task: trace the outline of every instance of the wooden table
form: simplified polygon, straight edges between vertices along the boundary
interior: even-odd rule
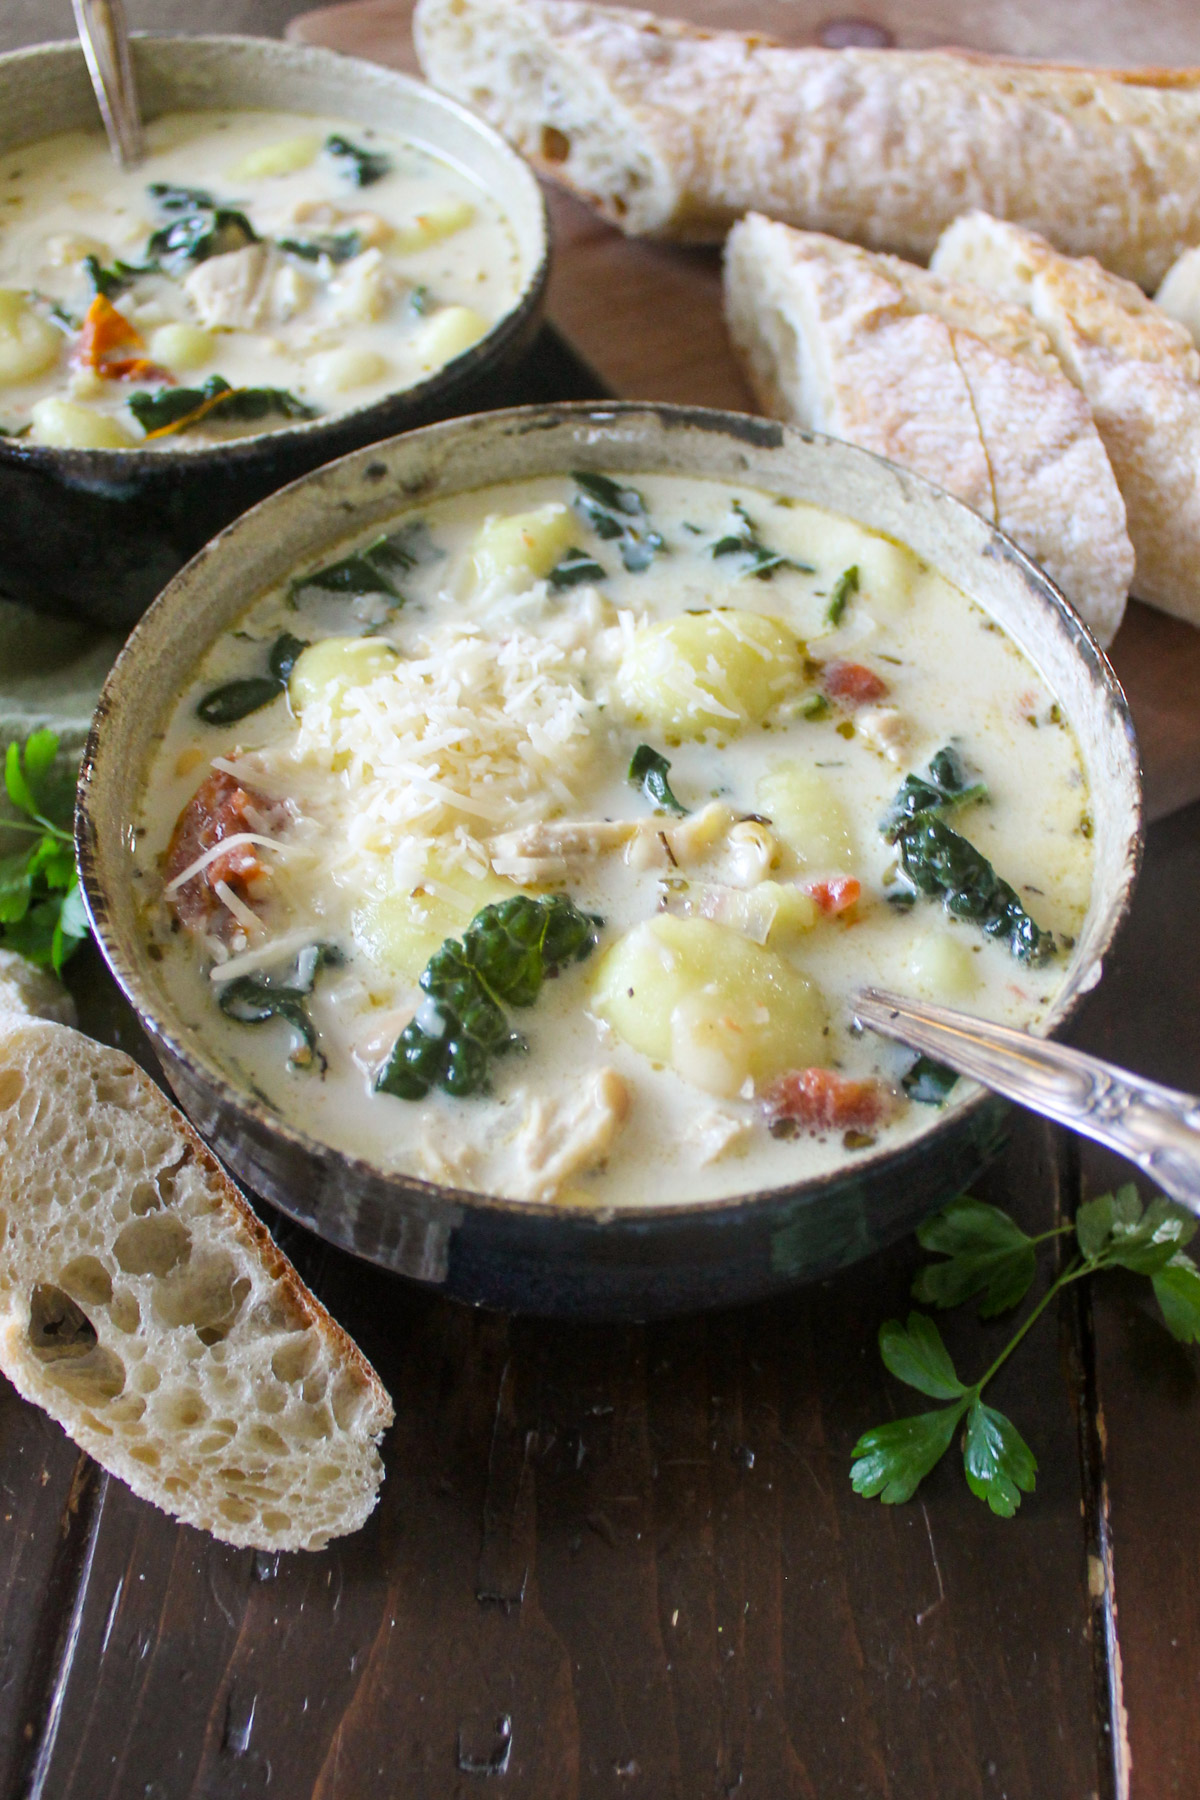
[[[863,1427],[910,1408],[910,1396],[882,1374],[874,1342],[878,1322],[905,1309],[916,1256],[910,1243],[824,1284],[761,1307],[640,1327],[564,1324],[473,1313],[385,1276],[284,1225],[278,1235],[307,1278],[372,1357],[397,1400],[381,1506],[364,1531],[316,1556],[269,1557],[230,1550],[158,1513],[102,1474],[41,1416],[0,1385],[0,1796],[55,1800],[445,1800],[462,1797],[796,1800],[1163,1800],[1200,1794],[1200,1581],[1194,1508],[1200,1487],[1200,1359],[1174,1345],[1151,1318],[1139,1286],[1115,1276],[1045,1317],[995,1388],[1039,1456],[1039,1486],[1012,1523],[993,1519],[948,1460],[905,1508],[857,1500],[847,1482],[850,1447]],[[1077,1042],[1174,1084],[1200,1090],[1200,951],[1193,921],[1200,876],[1200,806],[1155,825],[1131,924],[1075,1035]],[[1042,1230],[1120,1172],[1033,1121],[1018,1121],[985,1190]],[[88,1023],[137,1053],[141,1040],[94,958],[83,956],[74,976]],[[946,1338],[968,1368],[980,1365],[1003,1330],[951,1316]],[[1160,0],[1137,27],[1161,35],[1185,9]],[[670,279],[712,281],[712,264],[663,263]],[[1034,33],[1053,9],[1009,8]],[[935,40],[930,4],[910,15]]]

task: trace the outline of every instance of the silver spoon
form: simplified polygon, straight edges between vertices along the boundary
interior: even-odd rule
[[[123,0],[73,0],[76,25],[114,159],[124,167],[136,166],[143,158],[146,150],[137,98]]]
[[[1108,1147],[1135,1164],[1172,1199],[1200,1216],[1200,1098],[1147,1081],[1082,1052],[942,1007],[912,1001],[890,993],[868,988],[854,997],[853,1012],[863,1025],[923,1052],[1010,1099]]]

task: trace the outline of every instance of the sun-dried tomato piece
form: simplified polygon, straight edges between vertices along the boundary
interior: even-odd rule
[[[881,1125],[894,1109],[894,1096],[875,1078],[851,1079],[822,1066],[790,1071],[780,1077],[768,1088],[764,1096],[771,1121],[789,1121],[813,1131],[854,1129],[865,1130]]]
[[[856,905],[861,895],[861,883],[857,878],[846,876],[832,876],[821,880],[805,884],[805,891],[812,897],[821,913],[828,916],[837,915],[848,911]]]
[[[887,682],[873,670],[860,664],[835,660],[825,664],[821,674],[821,686],[827,697],[851,709],[882,700],[890,691]]]
[[[208,776],[179,815],[167,852],[164,875],[167,887],[207,851],[238,834],[281,828],[289,819],[288,807],[245,787],[225,771],[215,771]],[[168,897],[181,923],[190,930],[208,932],[224,939],[236,929],[236,921],[215,889],[223,882],[236,897],[251,907],[264,899],[270,876],[255,844],[238,843],[216,856]]]

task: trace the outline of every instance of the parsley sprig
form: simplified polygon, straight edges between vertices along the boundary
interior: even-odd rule
[[[1068,1285],[1115,1266],[1149,1278],[1166,1327],[1182,1343],[1200,1343],[1200,1270],[1183,1249],[1197,1230],[1197,1220],[1160,1195],[1144,1208],[1133,1183],[1080,1205],[1074,1222],[1030,1238],[1004,1211],[963,1195],[918,1229],[918,1243],[943,1257],[921,1269],[912,1288],[915,1300],[946,1309],[975,1299],[984,1319],[1014,1308],[1024,1300],[1036,1276],[1038,1247],[1074,1231],[1075,1252],[977,1382],[962,1382],[935,1322],[927,1314],[911,1311],[906,1322],[887,1320],[878,1333],[883,1364],[899,1381],[947,1404],[937,1410],[895,1420],[865,1432],[854,1447],[851,1480],[856,1492],[892,1505],[908,1500],[949,1448],[959,1427],[966,1479],[973,1493],[1001,1517],[1011,1517],[1036,1484],[1037,1458],[1010,1419],[983,1401],[983,1392],[1051,1303]]]
[[[8,798],[22,817],[0,821],[0,835],[13,831],[34,838],[31,847],[0,857],[0,945],[58,973],[89,932],[79,887],[71,826],[75,783],[71,769],[57,764],[58,736],[43,729],[32,733],[23,746],[11,741],[6,752],[4,778]]]

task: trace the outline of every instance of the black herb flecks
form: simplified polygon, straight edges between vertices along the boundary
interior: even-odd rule
[[[657,554],[666,549],[662,535],[652,528],[643,496],[634,488],[621,485],[607,476],[585,471],[576,471],[573,477],[579,490],[573,502],[577,515],[594,530],[602,540],[615,542],[625,569],[630,572],[641,572],[649,566]]]
[[[249,1026],[281,1018],[291,1029],[295,1044],[287,1060],[290,1068],[323,1073],[327,1062],[320,1050],[307,1003],[318,973],[324,968],[339,965],[343,960],[341,951],[333,945],[318,942],[302,950],[288,975],[281,980],[265,975],[247,975],[235,977],[221,986],[218,998],[219,1007],[230,1019]]]
[[[627,776],[632,785],[640,789],[656,808],[684,816],[688,811],[672,792],[668,779],[671,763],[649,745],[643,744],[638,746],[629,765]]]
[[[427,999],[398,1039],[376,1082],[376,1089],[406,1100],[420,1100],[435,1086],[459,1098],[485,1091],[493,1058],[524,1047],[524,1040],[509,1025],[504,1008],[532,1006],[545,980],[591,955],[597,943],[597,920],[581,912],[565,895],[536,898],[520,895],[485,908],[475,916],[461,940],[447,939],[430,960],[419,981]]]
[[[298,656],[307,646],[306,642],[286,633],[275,639],[268,656],[269,676],[237,678],[210,691],[197,703],[196,714],[206,723],[213,726],[223,726],[236,722],[271,703],[284,691]]]
[[[816,572],[812,566],[787,557],[768,548],[758,535],[758,529],[742,504],[735,500],[731,508],[734,519],[734,528],[713,543],[710,548],[710,555],[715,559],[738,555],[746,560],[746,573],[760,580],[769,580],[779,569],[784,568],[807,574]]]
[[[286,390],[262,387],[236,388],[218,374],[213,374],[199,388],[165,387],[154,393],[138,390],[128,400],[129,409],[148,435],[166,435],[187,431],[212,417],[250,422],[276,414],[290,419],[301,420],[317,417],[317,410]]]
[[[389,173],[392,167],[391,159],[385,153],[364,149],[340,134],[332,134],[325,141],[324,149],[337,163],[340,169],[356,187],[365,187],[379,180]]]

